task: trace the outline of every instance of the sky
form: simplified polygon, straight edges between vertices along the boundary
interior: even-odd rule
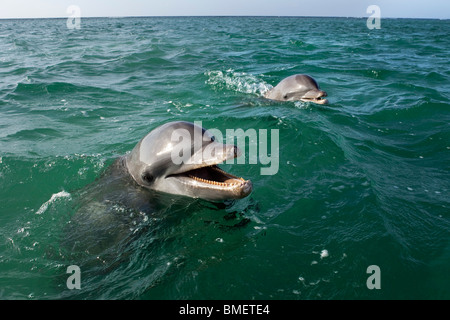
[[[11,18],[41,18],[68,17],[73,14],[67,10],[73,4],[80,9],[81,17],[114,17],[137,16],[237,16],[327,16],[350,17],[367,17],[372,15],[366,12],[369,5],[377,5],[380,9],[381,18],[385,17],[408,18],[427,18],[450,19],[450,0],[336,0],[0,0],[0,19]]]

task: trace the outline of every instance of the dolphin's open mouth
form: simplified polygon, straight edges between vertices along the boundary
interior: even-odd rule
[[[189,171],[186,174],[191,178],[198,181],[215,185],[224,186],[239,185],[246,181],[241,177],[235,176],[221,169],[216,165],[210,166],[201,168]]]
[[[171,175],[167,177],[182,177],[195,180],[199,182],[213,185],[226,187],[231,186],[237,186],[242,184],[246,182],[243,178],[235,176],[221,169],[216,165],[211,165],[176,174]]]
[[[246,180],[231,174],[221,169],[216,165],[210,165],[167,176],[166,178],[174,178],[183,184],[189,186],[189,188],[193,193],[194,196],[208,191],[208,199],[238,199],[243,198],[250,194],[252,190],[252,184],[250,180]],[[204,194],[200,197],[207,198]]]

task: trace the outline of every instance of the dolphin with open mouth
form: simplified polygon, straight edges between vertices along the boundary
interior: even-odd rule
[[[266,93],[264,96],[268,99],[280,101],[298,101],[311,102],[319,104],[327,104],[328,100],[323,98],[327,96],[327,93],[319,88],[319,86],[315,80],[311,77],[307,75],[303,74],[297,74],[288,77],[284,79],[277,85]]]
[[[80,267],[86,279],[98,272],[110,272],[135,255],[136,251],[146,251],[145,255],[149,261],[146,266],[156,265],[154,274],[160,274],[160,261],[165,260],[170,250],[177,252],[172,258],[185,251],[177,246],[178,240],[171,248],[166,240],[181,237],[193,226],[181,224],[182,217],[199,209],[199,204],[192,203],[191,198],[197,198],[215,202],[211,207],[226,205],[225,200],[240,199],[249,195],[252,191],[252,182],[239,177],[218,168],[222,162],[240,156],[240,151],[234,144],[223,144],[214,138],[210,131],[195,123],[179,121],[162,124],[146,134],[128,154],[117,157],[96,181],[73,193],[73,209],[70,213],[70,220],[64,223],[60,252],[64,258]],[[161,275],[156,275],[155,283],[169,270],[164,262]],[[242,219],[235,225],[239,227],[250,220]],[[165,243],[161,252],[155,243]],[[183,232],[175,231],[175,224]],[[201,230],[202,223],[196,232],[207,232]],[[92,280],[82,280],[90,284]],[[101,281],[100,288],[105,284]]]
[[[138,142],[132,151],[118,160],[123,162],[126,169],[135,182],[143,188],[212,201],[220,201],[230,199],[239,199],[248,196],[252,190],[252,181],[238,177],[219,168],[218,165],[229,159],[233,159],[240,156],[241,152],[236,145],[223,144],[215,139],[207,130],[191,122],[176,121],[164,124],[154,129]]]
[[[78,253],[89,253],[83,263],[96,264],[99,256],[113,266],[116,262],[117,248],[128,243],[138,235],[154,225],[152,220],[159,221],[163,212],[177,203],[189,204],[189,198],[197,198],[220,203],[221,201],[244,198],[252,192],[252,181],[238,177],[219,168],[221,162],[238,157],[241,152],[235,145],[223,144],[215,139],[211,132],[194,123],[182,121],[176,121],[163,124],[151,131],[138,142],[131,152],[117,158],[97,180],[74,194],[76,206],[70,221],[66,224],[63,245],[78,258]],[[170,201],[173,195],[185,196]],[[147,217],[153,218],[150,222]]]

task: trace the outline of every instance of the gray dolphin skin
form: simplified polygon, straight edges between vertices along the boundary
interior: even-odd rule
[[[239,199],[248,196],[252,190],[252,181],[235,176],[220,169],[217,165],[229,159],[233,159],[239,156],[241,152],[235,145],[227,145],[217,141],[207,130],[193,123],[181,121],[165,123],[153,130],[143,138],[139,142],[129,154],[124,157],[126,168],[136,183],[145,188],[163,192],[214,201],[220,201],[230,199]],[[182,149],[182,158],[178,157]]]
[[[265,98],[278,101],[298,101],[311,102],[319,104],[327,104],[329,100],[322,98],[327,96],[326,92],[319,89],[319,86],[315,80],[311,77],[307,75],[303,74],[297,74],[288,77],[284,79],[276,86],[270,90],[265,94]]]

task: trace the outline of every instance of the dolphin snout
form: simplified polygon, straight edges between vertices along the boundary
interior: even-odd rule
[[[250,180],[246,180],[248,181],[243,182],[243,184],[241,188],[239,193],[238,198],[243,198],[247,196],[251,193],[253,189],[252,182]]]
[[[324,91],[315,89],[313,90],[311,90],[305,93],[302,98],[309,99],[314,99],[322,97],[326,97],[327,95],[328,94]]]
[[[327,96],[327,94],[325,91],[317,89],[314,89],[307,92],[307,93],[302,96],[301,100],[307,102],[313,102],[319,104],[328,104],[328,100],[322,98]]]

